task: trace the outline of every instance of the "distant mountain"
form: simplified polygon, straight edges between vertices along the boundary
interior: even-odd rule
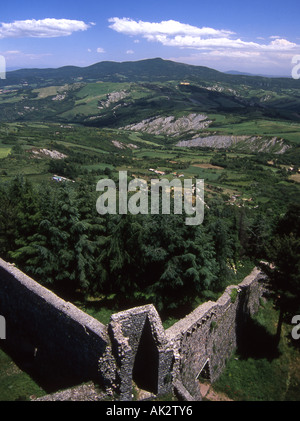
[[[70,82],[75,79],[82,78],[85,80],[101,80],[109,82],[119,82],[130,81],[134,82],[141,81],[164,81],[172,79],[197,78],[201,77],[211,79],[216,79],[219,72],[205,67],[197,67],[165,60],[159,58],[155,59],[143,60],[135,62],[115,62],[105,61],[97,63],[87,67],[66,66],[55,69],[54,68],[44,69],[21,69],[7,73],[7,83],[15,83],[25,78],[28,82],[41,82],[42,80],[51,79],[62,80],[66,82]]]
[[[18,85],[25,82],[31,85],[36,84],[40,86],[50,86],[54,84],[74,83],[76,81],[90,82],[93,81],[116,82],[166,82],[170,80],[187,81],[195,83],[203,82],[214,83],[225,83],[235,85],[248,85],[255,88],[291,88],[299,86],[300,82],[292,79],[284,78],[269,78],[265,77],[223,73],[203,66],[195,66],[157,58],[138,61],[118,62],[103,61],[87,67],[66,66],[55,69],[51,68],[47,69],[23,69],[7,72],[6,79],[0,81],[0,86],[13,85]]]
[[[238,74],[227,74],[206,67],[190,65],[157,58],[139,61],[119,62],[103,61],[87,67],[66,66],[56,69],[23,69],[7,72],[6,79],[0,81],[0,88],[7,87],[1,91],[0,112],[0,122],[27,121],[45,121],[81,124],[92,126],[117,128],[139,123],[150,118],[177,116],[180,114],[195,113],[229,114],[234,122],[234,116],[251,120],[260,118],[281,119],[300,121],[300,80],[285,78],[271,78]]]
[[[254,76],[256,76],[270,78],[292,78],[292,76],[283,75],[279,76],[271,75],[259,74],[255,74],[244,72],[233,70],[228,71],[224,72],[225,74],[236,75]]]
[[[223,73],[226,73],[224,74],[237,75],[253,76],[260,76],[262,75],[250,74],[252,73],[243,72],[234,70],[230,70]]]
[[[22,69],[21,67],[7,67],[6,70],[6,72],[9,72]]]

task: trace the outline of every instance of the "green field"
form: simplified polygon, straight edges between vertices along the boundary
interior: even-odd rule
[[[11,152],[11,148],[4,147],[0,147],[0,159],[2,158],[6,158],[10,153]]]
[[[212,116],[212,118],[216,117],[215,123],[207,131],[217,131],[223,134],[236,135],[241,135],[269,136],[281,138],[300,145],[300,123],[281,121],[258,119],[249,120],[248,118],[243,119],[239,117],[235,119],[237,121],[230,121],[231,119],[224,116]]]
[[[225,194],[229,191],[237,191],[245,197],[256,197],[259,203],[267,203],[271,198],[273,193],[275,197],[276,185],[292,188],[291,180],[298,186],[297,177],[283,177],[279,176],[282,166],[278,165],[269,165],[268,162],[274,160],[274,156],[270,155],[264,158],[264,162],[260,162],[260,156],[254,153],[240,153],[232,151],[226,151],[180,148],[160,144],[164,138],[154,136],[153,142],[149,141],[150,136],[112,129],[103,129],[71,125],[66,126],[59,124],[34,122],[29,124],[21,123],[13,123],[0,126],[0,143],[1,175],[3,180],[21,173],[35,182],[50,180],[54,172],[49,169],[51,159],[46,156],[39,160],[32,155],[32,150],[42,148],[59,151],[67,155],[67,159],[76,170],[77,178],[81,174],[93,173],[100,176],[107,167],[118,177],[118,171],[126,171],[138,177],[153,178],[150,168],[166,172],[166,178],[171,179],[175,173],[182,174],[187,178],[197,178],[204,179],[208,194]],[[259,177],[259,183],[263,183],[271,174],[275,177],[268,188],[268,194],[262,192],[267,188],[255,189]],[[241,128],[251,131],[257,125],[253,122],[234,125],[236,133],[241,133]],[[292,152],[285,165],[286,169],[294,163],[296,155]],[[15,155],[13,147],[18,144],[21,148],[23,155]],[[226,154],[226,164],[218,163],[218,158]],[[274,131],[281,123],[274,123],[267,128]],[[291,131],[297,129],[297,125],[290,124]],[[275,156],[275,160],[282,160],[285,156]],[[214,193],[209,184],[220,191]],[[135,143],[137,147],[133,149],[127,146]],[[282,127],[286,130],[289,124],[285,123]],[[116,146],[118,142],[123,145],[121,149]],[[217,165],[210,164],[216,159]],[[245,163],[248,167],[245,175]]]
[[[131,85],[130,83],[108,83],[101,82],[97,83],[90,83],[83,87],[80,91],[76,93],[76,97],[80,99],[82,99],[86,98],[91,99],[100,97],[105,98],[107,94],[117,91],[130,89]]]

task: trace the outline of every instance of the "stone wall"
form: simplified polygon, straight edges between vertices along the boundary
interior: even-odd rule
[[[237,347],[241,332],[246,324],[248,317],[259,309],[259,300],[263,291],[261,282],[264,278],[259,269],[255,269],[239,286],[231,286],[227,288],[222,296],[215,302],[210,301],[205,303],[183,319],[176,323],[166,331],[167,338],[172,345],[176,359],[174,367],[174,376],[194,398],[201,399],[199,387],[199,380],[214,382],[220,375],[224,369],[227,361]]]
[[[111,356],[106,353],[109,342],[106,327],[96,320],[83,312],[70,303],[64,301],[48,290],[40,285],[13,266],[0,259],[0,314],[6,318],[6,340],[2,343],[13,354],[41,378],[47,378],[47,384],[58,388],[70,386],[91,379],[103,385],[108,383],[112,373],[105,373],[99,365],[103,364],[101,359],[105,359],[104,365],[112,367],[110,371],[114,372],[113,360]]]
[[[53,381],[53,391],[85,382],[93,381],[110,391],[115,390],[121,400],[132,400],[132,383],[156,396],[175,390],[182,399],[193,400],[201,400],[199,380],[203,378],[211,382],[218,378],[239,342],[240,335],[248,319],[258,308],[262,290],[263,275],[256,268],[240,285],[228,287],[218,301],[205,303],[165,331],[162,325],[161,320],[154,306],[148,305],[131,309],[112,315],[110,323],[106,326],[81,311],[72,304],[61,299],[14,267],[0,259],[0,315],[6,317],[6,340],[2,341],[11,353],[17,350],[17,354],[30,363],[35,372],[49,384]]]

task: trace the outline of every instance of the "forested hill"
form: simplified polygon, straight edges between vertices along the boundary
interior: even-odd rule
[[[192,82],[206,81],[211,83],[214,82],[220,82],[236,86],[245,84],[252,87],[274,89],[300,88],[300,82],[290,78],[271,78],[255,76],[226,74],[206,67],[190,65],[157,58],[138,61],[118,62],[103,61],[86,67],[67,66],[55,69],[54,68],[42,69],[24,69],[7,72],[7,80],[0,80],[0,86],[18,84],[25,80],[30,84],[36,83],[42,86],[50,86],[53,82],[61,84],[66,83],[71,83],[78,79],[85,81],[101,80],[107,82],[152,82],[156,81],[165,82],[169,80],[188,80]]]

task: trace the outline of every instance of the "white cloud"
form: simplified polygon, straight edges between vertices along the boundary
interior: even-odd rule
[[[96,52],[97,50],[97,53],[105,53],[105,51],[102,47],[98,47],[100,48],[97,48]]]
[[[169,38],[165,36],[156,36],[155,40],[161,43],[165,46],[172,46],[176,47],[185,48],[204,50],[208,50],[216,48],[233,49],[242,49],[262,51],[275,50],[279,51],[282,50],[292,50],[300,46],[287,40],[283,39],[278,39],[274,40],[269,44],[260,44],[255,42],[243,41],[241,39],[219,38],[208,38],[204,39],[200,37],[182,36],[176,36],[173,38]]]
[[[110,24],[109,27],[114,30],[129,35],[140,35],[151,40],[153,37],[163,35],[173,35],[181,34],[193,36],[209,36],[213,37],[228,36],[235,33],[227,30],[217,30],[212,28],[206,27],[199,28],[188,24],[184,24],[173,20],[163,21],[159,23],[153,22],[135,21],[129,18],[119,18],[115,17],[109,19]]]
[[[36,19],[15,21],[11,23],[0,23],[0,39],[7,38],[23,38],[27,37],[32,38],[50,38],[55,37],[68,36],[77,31],[86,31],[90,26],[82,21],[75,20],[61,19],[47,18],[40,20],[34,20]]]
[[[279,74],[289,74],[291,67],[291,59],[296,54],[300,54],[300,45],[277,35],[272,35],[267,38],[257,36],[252,40],[243,40],[235,33],[227,29],[217,29],[206,27],[197,27],[181,23],[173,20],[158,22],[151,22],[137,21],[127,18],[114,18],[109,19],[109,27],[113,30],[123,34],[137,38],[143,38],[150,42],[155,42],[167,47],[173,47],[182,50],[190,50],[192,54],[179,57],[170,57],[171,60],[217,68],[221,70],[227,70],[231,68],[255,72],[259,71],[268,74],[274,73]]]
[[[127,49],[126,54],[134,54],[134,51],[132,50],[128,50]]]
[[[5,51],[5,52],[1,54],[9,55],[13,55],[22,54],[22,52],[18,50],[7,50],[9,51]]]
[[[209,51],[198,51],[189,55],[178,56],[174,57],[168,57],[170,60],[215,68],[221,71],[234,70],[238,70],[255,74],[271,74],[279,76],[286,75],[290,75],[292,70],[291,61],[295,53],[290,51],[283,51],[279,52],[275,50],[262,51],[229,49],[216,49]]]
[[[20,62],[23,64],[28,63],[34,60],[38,60],[43,59],[43,58],[52,56],[52,54],[50,53],[42,53],[38,54],[32,53],[27,53],[17,50],[8,50],[0,53],[1,55],[5,57],[7,61],[10,65],[14,65],[16,62],[19,66]]]
[[[230,58],[245,58],[247,59],[252,58],[256,58],[260,57],[260,53],[259,52],[251,51],[247,51],[234,50],[230,51]],[[211,51],[206,53],[206,54],[211,57],[223,57],[228,58],[228,51],[222,50],[215,50]]]
[[[291,50],[297,47],[299,47],[298,45],[289,41],[285,39],[280,38],[276,38],[275,40],[271,42],[271,44],[267,47],[270,49],[287,50]]]
[[[197,27],[171,20],[157,23],[153,22],[135,21],[128,18],[119,18],[115,17],[109,19],[110,24],[109,27],[117,32],[132,36],[140,36],[152,42],[157,42],[165,46],[208,51],[217,49],[232,50],[236,49],[240,50],[255,51],[291,51],[300,48],[300,46],[287,40],[277,36],[271,36],[272,41],[268,44],[249,41],[244,41],[236,37],[233,31],[221,29],[222,30],[206,27]]]

